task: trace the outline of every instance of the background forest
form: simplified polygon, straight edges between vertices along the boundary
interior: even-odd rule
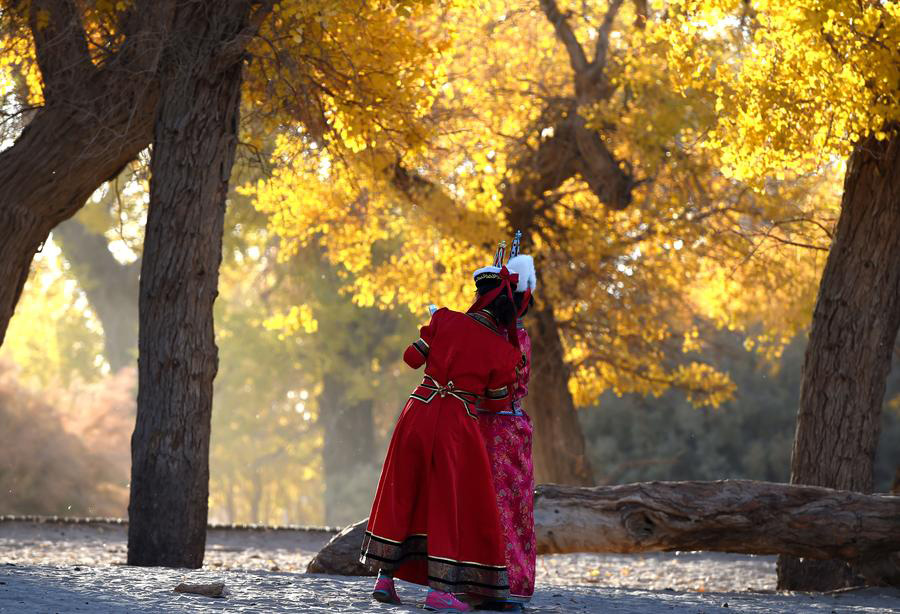
[[[765,114],[766,99],[729,116],[742,90],[715,69],[746,59],[754,31],[744,3],[710,3],[712,16],[679,22],[663,3],[490,0],[470,6],[464,2],[280,3],[248,53],[238,145],[230,183],[215,320],[219,365],[215,381],[210,452],[210,520],[219,522],[341,525],[366,516],[391,427],[418,375],[399,361],[431,303],[464,309],[471,298],[470,272],[490,259],[497,240],[523,229],[526,251],[536,255],[540,280],[537,307],[526,322],[537,344],[529,410],[535,418],[538,480],[589,484],[657,480],[744,478],[788,482],[806,340],[822,270],[835,231],[849,144],[858,138],[857,114],[837,104],[798,110],[810,139],[777,139],[791,115]],[[150,152],[145,149],[42,244],[0,351],[0,444],[8,460],[0,468],[0,513],[126,516],[137,390],[138,292],[150,190]],[[31,39],[16,28],[15,10],[0,14],[0,150],[12,145],[43,96]],[[875,491],[888,491],[900,464],[900,369],[889,375],[875,470]],[[854,51],[861,47],[842,25],[868,23],[869,13],[851,16],[817,5],[812,13]],[[90,3],[95,39],[101,40],[107,19],[129,3]],[[822,93],[846,99],[847,84],[872,83],[848,72]],[[835,71],[825,59],[806,56],[808,73]],[[787,151],[781,158],[765,153],[773,141]],[[773,100],[787,95],[759,88]]]
[[[397,359],[425,317],[358,307],[340,292],[333,266],[315,255],[278,263],[274,248],[255,247],[266,231],[253,225],[253,210],[244,210],[248,218],[232,222],[234,247],[225,266],[218,318],[222,370],[217,381],[211,459],[211,518],[216,522],[341,525],[366,516],[391,427],[416,376]],[[2,513],[126,516],[130,442],[134,417],[135,373],[129,366],[112,373],[104,349],[103,329],[81,284],[91,288],[87,269],[79,270],[54,243],[47,245],[13,326],[28,327],[27,343],[8,343],[0,356],[0,408],[3,425],[0,444],[13,462],[4,465]],[[719,330],[704,358],[735,381],[734,397],[717,407],[696,407],[678,390],[655,396],[606,394],[578,411],[598,485],[653,480],[744,478],[787,482],[805,338],[802,334],[788,344],[779,358],[770,361],[746,348],[746,335]],[[900,462],[900,370],[894,369],[889,380],[876,471],[876,492],[888,491]],[[290,297],[303,292],[305,327],[282,333],[283,319],[299,316]],[[331,447],[354,460],[324,472],[325,438]],[[328,430],[326,413],[340,413],[348,428]],[[372,358],[354,357],[355,347],[365,347]],[[299,280],[306,280],[316,299],[311,302]],[[110,245],[122,239],[114,228]]]

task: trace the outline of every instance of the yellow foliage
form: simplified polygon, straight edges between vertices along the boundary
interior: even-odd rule
[[[759,0],[750,7],[737,0],[680,0],[654,3],[648,19],[639,19],[633,2],[623,3],[611,25],[605,77],[611,92],[576,109],[616,159],[636,180],[631,207],[618,211],[606,208],[580,178],[569,179],[545,194],[530,194],[526,246],[540,262],[540,295],[559,324],[577,402],[590,403],[606,390],[659,394],[671,385],[686,388],[698,403],[717,404],[730,389],[722,376],[694,363],[704,348],[702,321],[741,330],[759,326],[753,348],[775,358],[784,341],[805,325],[834,217],[840,169],[825,168],[863,134],[882,130],[897,111],[897,5],[867,2],[849,8],[835,0],[792,3]],[[285,263],[304,246],[316,245],[343,274],[346,290],[359,307],[401,305],[420,315],[430,302],[463,309],[471,302],[470,272],[488,260],[498,237],[512,234],[507,192],[539,169],[523,168],[520,161],[554,135],[554,123],[573,110],[558,102],[574,100],[575,86],[569,55],[536,1],[528,0],[441,1],[281,0],[253,43],[245,79],[242,141],[270,157],[271,177],[241,189],[267,217]],[[39,101],[41,88],[30,39],[21,27],[5,29],[0,66],[0,88],[27,92],[28,100]],[[91,0],[80,4],[96,63],[121,43],[115,20],[129,3]],[[611,3],[559,1],[576,37],[590,52]],[[286,335],[314,331],[317,319],[300,305],[271,316],[266,325]]]
[[[606,73],[614,89],[613,95],[579,111],[642,184],[634,190],[634,204],[622,211],[609,210],[575,178],[555,190],[552,206],[541,208],[525,244],[540,259],[539,299],[552,306],[573,375],[570,387],[578,404],[592,403],[605,390],[659,395],[671,386],[683,387],[697,404],[718,405],[734,391],[727,377],[694,360],[704,346],[695,318],[738,329],[763,325],[753,344],[768,357],[776,358],[784,341],[806,325],[837,204],[834,188],[841,171],[803,177],[794,170],[756,192],[720,169],[733,159],[708,144],[718,128],[717,104],[731,104],[706,86],[709,72],[734,60],[734,43],[712,36],[721,29],[719,18],[707,20],[704,33],[688,41],[697,49],[693,64],[672,60],[687,39],[675,35],[664,19],[637,25],[632,3],[624,4],[613,24]],[[367,149],[312,146],[310,134],[279,129],[271,179],[245,188],[268,218],[286,256],[314,240],[325,249],[326,258],[347,272],[347,288],[361,306],[401,304],[420,314],[430,302],[464,309],[471,302],[471,271],[487,263],[497,239],[511,235],[503,190],[523,177],[513,168],[522,142],[532,148],[554,135],[545,100],[574,96],[574,81],[565,50],[536,2],[493,0],[449,5],[442,11],[424,11],[413,18],[413,31],[437,52],[425,55],[426,91],[432,100],[427,145],[398,151],[382,140]],[[608,7],[607,3],[563,2],[579,40],[591,41]]]
[[[40,74],[34,55],[34,49],[31,39],[20,32],[0,28],[0,97],[5,98],[12,95],[17,94],[26,105],[40,105],[43,101],[43,86]]]
[[[735,0],[680,0],[668,3],[669,18],[664,27],[664,35],[672,41],[670,60],[677,67],[681,89],[698,88],[717,96],[718,121],[710,133],[709,147],[720,149],[725,170],[732,176],[761,185],[763,178],[784,173],[801,173],[815,170],[836,158],[846,158],[857,141],[872,133],[885,139],[885,125],[900,119],[900,5],[895,2],[846,2],[839,0],[758,0],[749,4]],[[733,40],[735,61],[710,63],[706,50],[710,39]]]
[[[286,314],[280,313],[267,318],[263,323],[266,329],[270,330],[279,331],[279,338],[283,340],[288,336],[296,333],[302,331],[308,334],[318,331],[318,323],[313,314],[311,308],[307,305],[296,305],[291,307]]]

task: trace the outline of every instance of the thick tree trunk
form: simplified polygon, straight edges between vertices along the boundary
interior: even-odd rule
[[[900,547],[900,497],[874,496],[822,488],[740,480],[713,482],[656,482],[587,488],[539,484],[535,504],[535,523],[538,553],[547,554],[582,552],[631,553],[683,550],[719,551],[752,554],[788,553],[818,559],[838,557],[853,561],[877,559]],[[309,572],[355,575],[369,573],[357,563],[365,526],[365,519],[336,536],[309,564]]]
[[[323,430],[323,465],[325,484],[325,523],[332,526],[343,526],[359,517],[354,515],[357,505],[346,505],[361,487],[354,478],[371,467],[374,460],[374,439],[373,400],[367,399],[353,403],[347,401],[342,380],[332,374],[327,374],[324,379],[322,392],[319,403],[319,420]]]
[[[550,308],[535,311],[526,316],[526,324],[532,339],[532,369],[528,395],[524,403],[534,425],[533,452],[536,482],[578,485],[594,485],[593,472],[585,448],[585,441],[568,385],[570,374],[566,363],[556,321]]]
[[[57,226],[53,231],[53,239],[60,244],[63,254],[70,264],[77,280],[102,324],[104,337],[104,353],[113,371],[136,364],[139,263],[121,264],[108,249],[108,243],[104,235],[91,232],[75,219],[70,219]]]
[[[203,562],[207,521],[209,468],[208,459],[213,386],[218,361],[213,328],[213,304],[216,297],[227,190],[237,139],[242,62],[238,56],[222,67],[219,54],[223,45],[233,40],[245,23],[249,4],[236,2],[218,8],[207,2],[184,5],[178,16],[173,39],[178,42],[165,60],[173,72],[167,76],[154,134],[149,207],[140,284],[139,379],[137,422],[133,437],[128,562],[132,565],[157,565],[198,568]]]
[[[871,493],[873,478],[873,463],[879,435],[881,409],[894,346],[900,324],[900,137],[896,135],[883,142],[871,137],[859,145],[850,159],[845,180],[841,214],[835,237],[823,274],[808,341],[792,462],[792,482]],[[843,562],[808,562],[782,557],[778,565],[779,588],[798,590],[822,590],[840,588],[850,581],[853,574]]]

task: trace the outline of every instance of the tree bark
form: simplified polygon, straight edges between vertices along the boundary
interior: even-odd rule
[[[208,509],[209,443],[213,385],[218,363],[213,324],[213,304],[216,297],[228,183],[236,148],[243,60],[238,53],[223,64],[221,52],[245,27],[250,3],[236,1],[229,3],[197,2],[182,6],[177,16],[165,66],[169,67],[154,131],[149,206],[140,283],[139,378],[137,421],[132,441],[132,474],[129,519],[128,564],[198,568],[203,563]]]
[[[331,526],[342,526],[354,519],[347,517],[346,501],[355,494],[347,490],[356,486],[352,479],[361,471],[369,470],[374,460],[374,427],[372,398],[353,403],[347,401],[340,378],[332,374],[325,374],[319,405],[319,420],[323,428],[323,469],[325,484],[325,523]]]
[[[850,159],[845,179],[841,213],[834,240],[822,277],[807,348],[792,462],[791,482],[871,493],[873,481],[873,463],[879,436],[881,409],[894,346],[900,324],[900,139],[894,131],[898,126],[887,127],[893,137],[881,142],[872,137],[859,144]],[[778,566],[778,588],[796,590],[824,590],[844,587],[852,578],[852,572],[843,562],[808,562],[782,557]]]
[[[720,551],[751,554],[787,553],[818,559],[838,557],[853,561],[875,560],[900,547],[900,497],[864,495],[852,492],[813,487],[740,480],[712,482],[656,482],[587,488],[552,485],[538,485],[535,503],[535,523],[538,554],[555,554],[579,552],[616,553],[637,553],[682,550]],[[307,568],[309,572],[355,575],[371,573],[357,563],[366,523],[365,519],[345,529],[320,551]]]
[[[900,498],[862,494],[825,488],[743,480],[726,480],[711,482],[655,482],[587,488],[542,485],[538,487],[535,508],[538,553],[602,552],[621,553],[685,550],[719,551],[749,554],[789,554],[817,559],[839,558],[849,560],[878,556],[900,549]]]
[[[77,280],[102,324],[104,337],[104,353],[110,366],[113,371],[136,364],[138,301],[139,262],[124,264],[118,262],[108,248],[108,243],[104,235],[91,232],[76,219],[69,219],[53,229],[53,239],[57,241]]]
[[[0,345],[27,278],[33,257],[47,239],[52,228],[75,213],[101,184],[112,178],[150,142],[158,94],[157,61],[164,30],[175,0],[160,0],[139,5],[124,28],[125,40],[116,54],[98,68],[91,60],[75,0],[35,0],[31,6],[31,27],[38,63],[44,83],[44,102],[11,147],[0,153]],[[36,24],[37,14],[49,15],[47,24]]]
[[[568,385],[570,374],[568,366],[565,361],[557,324],[552,310],[548,308],[535,311],[526,316],[528,328],[532,339],[532,363],[529,393],[524,402],[534,427],[533,450],[536,482],[551,483],[578,485],[594,485],[593,470],[586,454],[585,441]]]

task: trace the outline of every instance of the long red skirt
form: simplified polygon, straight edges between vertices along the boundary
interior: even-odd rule
[[[489,460],[476,419],[461,400],[451,395],[444,397],[437,395],[428,403],[413,397],[406,405],[395,428],[381,474],[359,561],[374,568],[392,572],[396,578],[450,592],[465,592],[503,599],[509,595],[504,539],[500,526]]]

